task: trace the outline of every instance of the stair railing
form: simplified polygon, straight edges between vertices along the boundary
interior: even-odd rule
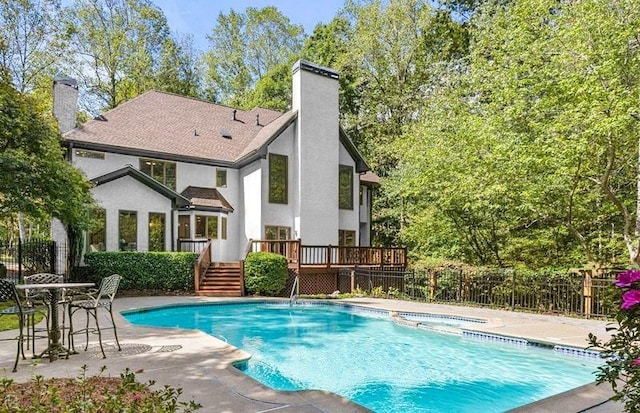
[[[290,296],[290,300],[289,303],[291,307],[299,294],[299,276],[296,276],[293,284]]]
[[[194,268],[194,289],[197,294],[200,288],[200,281],[203,274],[205,273],[211,262],[211,247],[212,243],[211,240],[208,240],[207,244],[200,253],[199,257],[196,261]]]

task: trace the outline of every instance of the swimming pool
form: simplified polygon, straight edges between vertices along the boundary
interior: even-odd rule
[[[253,355],[243,367],[244,372],[268,386],[279,390],[320,389],[337,393],[377,412],[500,412],[594,381],[593,372],[600,363],[599,359],[584,357],[568,357],[546,349],[530,346],[499,343],[423,329],[410,328],[391,322],[387,312],[364,310],[357,307],[331,305],[289,306],[264,303],[234,303],[166,307],[123,314],[130,323],[140,325],[197,329],[222,339]],[[446,320],[446,325],[453,326],[472,322],[453,319]]]

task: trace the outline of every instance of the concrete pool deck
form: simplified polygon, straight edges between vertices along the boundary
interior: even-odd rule
[[[87,352],[82,351],[82,338],[78,337],[76,343],[79,354],[51,363],[46,360],[20,360],[16,374],[11,372],[15,356],[15,341],[0,341],[0,368],[2,375],[19,382],[31,380],[37,375],[45,377],[78,377],[82,371],[81,366],[86,365],[88,375],[98,374],[103,365],[107,367],[103,375],[118,376],[127,368],[135,372],[139,382],[154,380],[156,390],[166,385],[183,388],[182,401],[194,400],[203,405],[202,412],[243,413],[275,412],[279,413],[358,412],[369,411],[337,395],[320,391],[281,392],[270,389],[249,378],[231,366],[232,362],[247,358],[248,354],[201,332],[188,330],[147,328],[130,325],[118,312],[124,310],[173,304],[190,304],[241,300],[234,299],[184,296],[118,297],[113,303],[122,351],[117,351],[111,330],[103,333],[107,359],[102,359],[95,337],[90,337],[91,341]],[[497,335],[524,338],[535,342],[585,348],[588,334],[592,332],[599,337],[607,337],[606,322],[556,316],[549,316],[469,307],[366,298],[355,298],[336,301],[360,306],[393,311],[438,314],[485,319],[487,323],[473,324],[473,330]],[[607,413],[622,412],[621,404],[608,401],[612,394],[608,385],[596,386],[592,384],[513,410],[520,412],[576,412]],[[15,332],[0,332],[0,338],[11,337]],[[44,343],[36,341],[36,348],[42,348]],[[242,298],[247,301],[264,299]]]

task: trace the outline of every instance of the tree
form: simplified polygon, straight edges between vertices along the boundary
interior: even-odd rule
[[[199,66],[199,56],[195,50],[192,36],[185,36],[177,40],[173,38],[169,38],[164,41],[161,48],[158,66],[158,70],[155,76],[155,83],[157,88],[164,91],[192,97],[200,97],[202,93],[201,76],[201,72]]]
[[[88,107],[106,109],[115,107],[123,101],[129,99],[154,87],[157,67],[162,46],[169,38],[169,28],[165,17],[161,10],[149,0],[76,0],[73,6],[65,10],[65,34],[70,44],[70,49],[76,52],[74,66],[70,68],[72,74],[82,82],[89,99]]]
[[[6,69],[4,76],[6,82],[7,76],[20,92],[32,92],[36,89],[41,88],[50,94],[50,81],[55,73],[62,47],[57,35],[57,21],[60,9],[60,0],[0,0],[0,46],[0,65]]]
[[[56,217],[64,223],[85,226],[89,223],[88,211],[93,202],[90,192],[90,184],[83,175],[68,162],[64,158],[59,135],[55,129],[53,120],[44,117],[33,99],[19,92],[4,80],[0,85],[0,171],[0,217],[7,217],[20,212],[35,218]]]
[[[631,116],[640,105],[638,94],[634,92],[638,79],[640,58],[637,38],[640,7],[633,1],[619,1],[614,8],[597,0],[560,3],[551,0],[540,2],[518,2],[485,5],[472,20],[472,51],[463,70],[437,91],[422,113],[424,121],[402,141],[400,167],[394,172],[390,191],[415,200],[403,235],[415,246],[430,245],[439,255],[484,264],[570,265],[580,261],[608,261],[620,257],[621,247],[626,243],[630,260],[637,263],[636,251],[638,236],[635,227],[637,200],[638,123]]]
[[[208,38],[212,47],[204,54],[207,67],[206,81],[208,98],[234,106],[243,106],[253,86],[271,70],[290,60],[291,56],[299,53],[304,36],[303,27],[293,24],[273,6],[260,9],[249,7],[244,14],[231,10],[228,15],[220,12],[217,22]]]

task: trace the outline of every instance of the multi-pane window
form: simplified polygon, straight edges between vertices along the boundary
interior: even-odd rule
[[[284,155],[273,154],[269,154],[269,202],[273,203],[288,204],[288,157]]]
[[[140,158],[140,170],[166,186],[174,190],[176,189],[176,164],[173,162],[161,161],[152,159]]]
[[[227,171],[222,169],[217,169],[216,172],[216,187],[227,187]]]
[[[190,232],[190,216],[186,215],[180,215],[178,218],[178,237],[181,239],[188,239],[191,237]]]
[[[290,227],[272,226],[265,226],[265,240],[287,240],[291,239],[290,236],[291,231]]]
[[[137,251],[137,213],[134,211],[119,211],[119,249],[122,251]]]
[[[356,236],[355,231],[349,230],[339,230],[339,245],[344,246],[356,246]]]
[[[89,150],[76,149],[74,154],[78,157],[97,159],[105,159],[105,154],[102,152],[89,151]]]
[[[221,220],[221,239],[226,240],[227,238],[227,219],[226,217],[222,217]]]
[[[166,213],[149,213],[149,225],[148,232],[149,236],[148,245],[148,251],[165,251],[165,238],[166,230],[165,232]]]
[[[91,216],[92,224],[87,234],[87,248],[88,252],[104,251],[106,248],[106,213],[105,209],[99,208],[91,210]]]
[[[339,165],[339,209],[353,209],[353,167],[346,165]]]
[[[195,233],[195,237],[197,238],[218,239],[218,216],[212,216],[196,215]]]

